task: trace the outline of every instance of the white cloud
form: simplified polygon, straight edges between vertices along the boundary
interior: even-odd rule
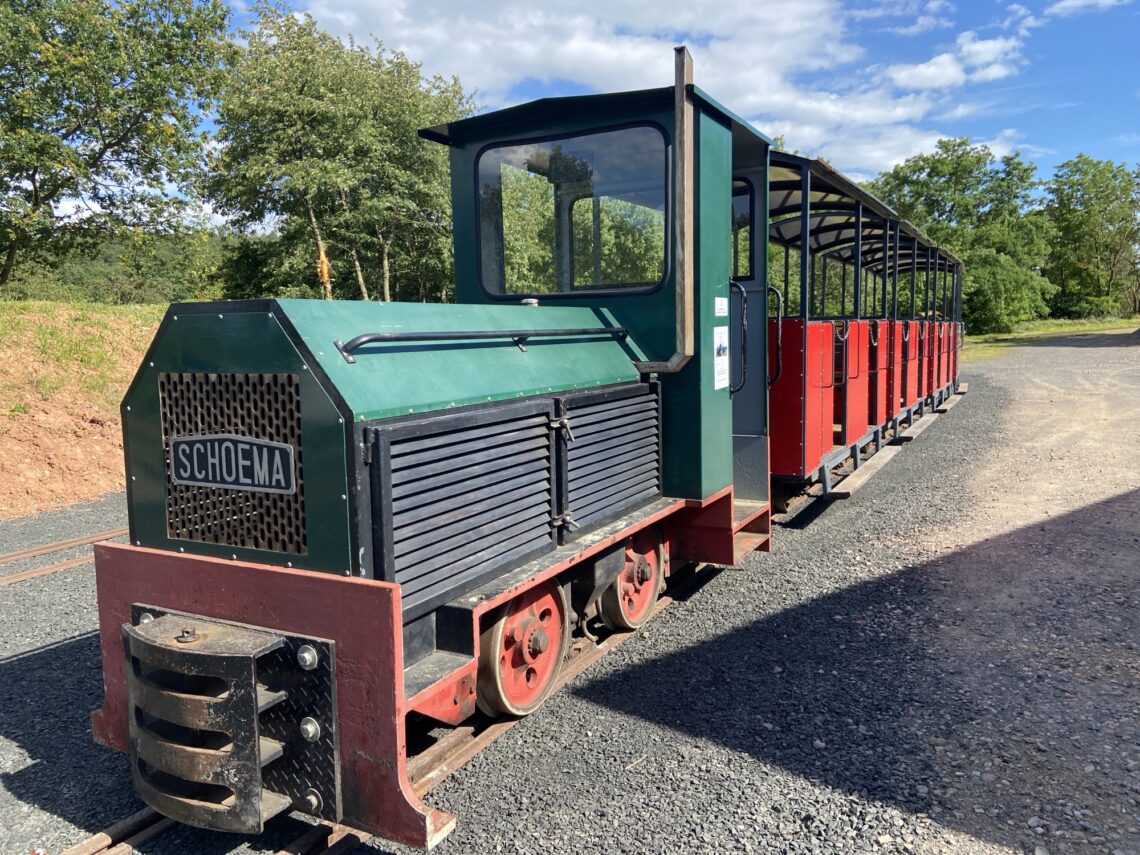
[[[954,105],[942,114],[941,118],[945,120],[955,120],[969,117],[978,113],[982,109],[978,104],[970,102],[961,102]]]
[[[1017,38],[1009,38],[979,39],[974,31],[965,31],[958,35],[956,42],[957,53],[966,67],[982,66],[1015,58],[1020,54],[1022,42]]]
[[[969,73],[969,80],[972,82],[989,82],[1006,78],[1015,75],[1019,69],[1011,63],[1001,62],[996,62]]]
[[[1087,11],[1108,9],[1113,7],[1127,4],[1131,0],[1060,0],[1045,8],[1045,14],[1053,16],[1067,16]]]
[[[1053,150],[1028,143],[1024,141],[1024,135],[1016,129],[1007,128],[999,131],[997,135],[990,139],[975,140],[976,144],[986,145],[998,159],[1017,151],[1031,157],[1039,157],[1053,152]]]
[[[695,0],[682,4],[669,0],[647,7],[645,0],[551,0],[529,7],[501,0],[439,0],[428,5],[419,0],[302,0],[321,26],[338,35],[364,40],[374,33],[388,50],[401,50],[422,63],[427,74],[457,75],[484,108],[500,108],[520,100],[520,83],[528,92],[564,89],[566,82],[587,91],[614,91],[671,85],[673,73],[672,45],[687,40],[696,64],[697,83],[767,133],[784,135],[790,148],[826,156],[840,168],[871,175],[929,147],[943,134],[930,126],[933,117],[947,121],[975,114],[976,106],[964,96],[971,86],[1012,76],[1021,68],[1022,30],[1033,16],[1018,2],[1006,7],[1008,33],[988,39],[966,30],[926,61],[883,66],[867,65],[860,35],[864,22],[878,22],[898,34],[929,32],[949,26],[956,7],[948,0],[799,0],[791,14],[786,0]]]
[[[1042,26],[1046,23],[1046,19],[1034,16],[1029,8],[1015,2],[1007,7],[1008,17],[1001,23],[1002,29],[1016,29],[1020,37],[1024,39],[1030,34],[1031,30]]]
[[[954,11],[954,5],[946,0],[928,0],[921,8],[921,13],[910,25],[892,27],[888,30],[896,35],[911,36],[952,26],[954,22],[940,13],[948,13]],[[912,13],[911,8],[904,7],[896,7],[899,15]]]
[[[931,15],[920,15],[913,24],[905,26],[891,28],[891,32],[899,35],[908,36],[915,35],[937,29],[949,27],[953,25],[953,21],[947,18]]]
[[[894,85],[901,89],[919,90],[930,89],[940,89],[960,86],[967,81],[967,75],[961,63],[955,55],[950,53],[941,53],[922,63],[893,65],[887,68],[885,73]]]
[[[1016,74],[1021,56],[1022,40],[1014,37],[979,38],[974,31],[964,31],[958,35],[953,52],[941,53],[922,63],[893,65],[885,69],[885,75],[896,87],[906,90],[944,90],[958,87],[968,82],[981,83],[1002,79]]]

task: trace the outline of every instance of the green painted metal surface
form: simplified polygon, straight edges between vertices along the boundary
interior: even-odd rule
[[[171,307],[124,400],[122,410],[132,541],[138,545],[277,564],[283,563],[282,553],[168,538],[166,518],[166,459],[161,428],[158,376],[163,373],[289,373],[298,376],[301,396],[301,429],[307,554],[286,556],[294,566],[333,572],[347,572],[353,565],[347,505],[348,488],[345,426],[334,402],[313,375],[264,300],[251,303],[221,303]]]
[[[416,333],[426,332],[604,328],[619,326],[606,312],[582,308],[509,305],[460,305],[283,300],[277,303],[358,421],[370,420],[570,390],[585,389],[638,379],[632,360],[641,358],[637,349],[610,336],[529,339],[523,351],[509,338],[469,341],[368,343],[353,353],[356,363],[347,362],[333,344],[369,332]]]
[[[731,402],[727,384],[717,384],[716,329],[720,327],[727,342],[730,317],[716,314],[717,298],[727,302],[729,294],[730,258],[726,235],[730,233],[732,152],[730,127],[715,115],[700,109],[697,122],[695,334],[695,355],[678,374],[663,375],[663,480],[666,494],[689,498],[703,498],[732,483],[731,436]]]

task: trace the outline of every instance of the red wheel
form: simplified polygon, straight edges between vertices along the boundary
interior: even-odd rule
[[[644,530],[626,541],[624,568],[612,584],[606,588],[599,600],[599,614],[605,624],[614,630],[631,630],[642,626],[649,618],[663,586],[664,576],[661,564],[661,552],[660,543],[654,531]]]
[[[567,628],[568,609],[562,589],[551,580],[535,586],[508,603],[495,622],[482,633],[477,686],[477,706],[492,717],[503,714],[525,716],[541,705],[553,687],[565,655],[568,641]]]

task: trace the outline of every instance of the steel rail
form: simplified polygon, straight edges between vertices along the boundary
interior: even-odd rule
[[[124,527],[59,541],[10,553],[0,554],[0,565],[38,556],[121,536],[128,534],[128,529]]]
[[[90,555],[85,555],[60,562],[0,577],[0,587],[40,576],[46,575],[91,563],[94,558]]]
[[[164,817],[149,807],[139,811],[64,851],[60,855],[128,855],[141,845],[178,826],[174,820]],[[364,831],[340,824],[322,822],[308,830],[278,851],[275,855],[339,855],[351,851],[371,839],[371,835]]]

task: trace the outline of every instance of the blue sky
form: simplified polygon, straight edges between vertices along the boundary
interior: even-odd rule
[[[1140,0],[1023,0],[1019,2],[928,0],[685,0],[544,0],[542,4],[478,0],[292,0],[332,33],[367,39],[370,35],[422,62],[427,73],[456,74],[488,109],[540,97],[661,86],[672,82],[672,45],[686,42],[695,58],[697,83],[769,135],[783,135],[789,148],[825,158],[855,177],[864,178],[931,147],[940,136],[965,136],[990,145],[998,156],[1018,148],[1048,176],[1056,164],[1080,152],[1135,164],[1140,161]]]

